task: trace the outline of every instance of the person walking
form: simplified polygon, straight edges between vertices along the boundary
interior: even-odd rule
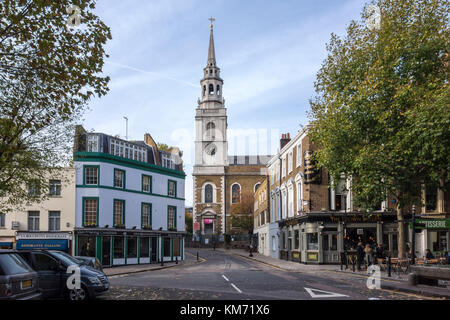
[[[384,255],[383,248],[381,243],[378,243],[376,250],[377,265],[378,263],[379,265],[382,261],[384,257]]]
[[[430,249],[426,249],[426,259],[435,259],[435,258]]]
[[[372,263],[372,249],[370,245],[368,244],[367,243],[364,249],[366,262],[367,269]]]
[[[363,263],[364,259],[364,248],[362,242],[359,242],[357,248],[357,265],[358,271],[361,271],[361,264]]]

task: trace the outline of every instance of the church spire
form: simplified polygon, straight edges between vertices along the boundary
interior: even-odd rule
[[[210,34],[210,38],[208,54],[207,67],[211,67],[211,66],[215,67],[216,65],[215,50],[214,46],[213,27],[213,22],[216,20],[212,17],[208,19],[211,21],[210,29],[211,27]]]

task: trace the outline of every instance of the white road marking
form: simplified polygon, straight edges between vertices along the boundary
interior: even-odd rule
[[[232,283],[231,282],[231,286],[240,293],[242,293],[242,291]]]
[[[222,275],[223,278],[228,282],[229,282],[229,279],[224,275]]]
[[[349,296],[337,293],[330,292],[322,290],[317,289],[307,288],[305,287],[304,289],[309,293],[312,298],[326,298],[345,297],[349,297]],[[322,294],[317,294],[314,292],[318,292]]]

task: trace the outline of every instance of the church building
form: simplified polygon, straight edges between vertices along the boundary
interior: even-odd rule
[[[254,155],[228,155],[227,126],[227,111],[223,95],[223,81],[220,74],[220,69],[216,63],[213,32],[213,26],[211,22],[210,37],[207,64],[203,71],[203,77],[201,81],[201,96],[198,100],[198,105],[196,109],[195,124],[196,135],[195,142],[195,162],[193,170],[193,184],[194,188],[193,199],[194,233],[205,238],[216,236],[220,239],[226,234],[234,235],[241,234],[249,234],[247,229],[232,224],[232,207],[249,198],[253,206],[253,195],[255,191],[266,176],[266,165],[271,157],[267,155],[262,156]]]

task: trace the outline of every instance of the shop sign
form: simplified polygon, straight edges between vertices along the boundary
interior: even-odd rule
[[[344,222],[344,220],[348,223],[370,223],[381,222],[382,218],[380,214],[373,215],[369,216],[360,214],[362,215],[355,215],[351,216],[349,215],[345,220],[344,217],[330,216],[331,223],[332,222]]]
[[[419,224],[423,224],[425,225],[425,229],[450,229],[450,219],[416,219],[416,223]],[[420,226],[416,226],[416,229],[422,229],[424,228]],[[410,228],[412,228],[412,223],[410,223]]]
[[[293,252],[293,259],[299,259],[299,255],[300,256],[299,252]]]
[[[200,230],[200,223],[199,222],[195,222],[193,228],[194,231],[196,231]]]
[[[56,233],[28,233],[17,232],[16,237],[17,240],[22,239],[62,239],[69,240],[73,239],[71,234],[66,232]]]
[[[212,224],[213,223],[213,219],[204,219],[204,224]]]
[[[20,250],[33,249],[39,249],[60,250],[67,250],[68,248],[68,241],[66,240],[35,240],[37,239],[31,240],[27,239],[25,240],[19,240],[16,245],[16,249]]]

